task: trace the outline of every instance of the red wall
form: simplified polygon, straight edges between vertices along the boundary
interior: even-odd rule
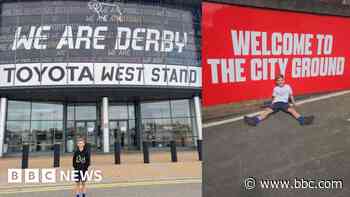
[[[350,33],[350,18],[318,15],[236,6],[212,3],[203,3],[202,10],[202,55],[203,77],[203,102],[204,106],[238,102],[246,100],[267,98],[271,97],[275,77],[280,73],[285,74],[286,82],[291,85],[296,95],[328,91],[332,91],[350,88],[350,73],[348,61],[350,54],[350,41],[348,37]],[[227,74],[227,82],[222,77],[222,68],[226,68],[232,74]],[[278,61],[286,61],[285,72],[281,72],[281,65]],[[245,50],[239,50],[239,40],[246,44]],[[208,61],[220,60],[218,65],[212,65]],[[221,65],[221,59],[225,60],[226,66]],[[232,36],[233,32],[237,32],[237,37]],[[235,63],[228,65],[229,59]],[[213,75],[213,73],[216,67],[217,75]],[[241,30],[243,36],[239,35]],[[269,63],[263,65],[264,61]],[[234,62],[242,62],[240,64]]]

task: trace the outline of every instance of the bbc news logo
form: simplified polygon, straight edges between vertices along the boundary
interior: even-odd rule
[[[64,170],[52,168],[48,168],[46,169],[8,169],[8,183],[24,183],[28,184],[39,183],[50,183],[65,182],[78,181],[78,175],[80,176],[82,181],[97,182],[101,182],[103,178],[102,175],[102,171],[93,169],[85,172],[85,173],[75,170]]]

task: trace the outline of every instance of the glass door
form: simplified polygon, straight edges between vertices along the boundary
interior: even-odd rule
[[[88,144],[89,142],[89,144],[92,149],[93,150],[97,150],[97,133],[96,122],[94,121],[87,121],[86,124],[86,132],[87,130],[86,136],[86,140]]]
[[[86,126],[86,122],[84,121],[77,121],[76,124],[76,134],[75,132],[76,137],[82,137],[86,138],[86,132],[87,134],[86,130],[87,130]]]
[[[111,150],[114,150],[114,146],[115,142],[120,142],[119,136],[118,136],[120,132],[119,131],[118,121],[110,121],[109,124],[109,138],[110,146]]]
[[[117,140],[121,145],[122,149],[127,149],[132,150],[137,148],[136,137],[136,135],[134,131],[129,129],[128,121],[126,120],[112,120],[114,121],[110,121],[110,145],[114,150],[114,144]]]
[[[99,128],[97,125],[98,119],[97,112],[97,108],[95,103],[76,103],[74,104],[68,104],[67,109],[67,125],[66,130],[67,128],[66,139],[66,152],[71,152],[75,150],[76,144],[76,140],[79,136],[85,138],[87,143],[89,144],[92,151],[96,151],[100,149],[101,145],[101,138]]]
[[[49,151],[53,150],[53,146],[55,143],[59,143],[63,148],[63,125],[62,121],[32,121],[31,124],[31,131],[33,139],[33,147],[35,151]]]
[[[97,146],[97,133],[96,122],[94,121],[76,121],[76,137],[81,137],[85,138],[87,143],[89,144],[92,149],[92,150],[96,150]]]

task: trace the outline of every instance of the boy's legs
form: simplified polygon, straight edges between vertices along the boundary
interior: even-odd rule
[[[74,187],[74,192],[76,196],[79,196],[80,192],[80,182],[76,182],[75,189]]]
[[[245,116],[244,119],[244,121],[249,125],[254,126],[258,126],[256,125],[260,123],[259,122],[263,120],[269,116],[270,114],[274,112],[275,111],[271,108],[265,108],[265,110],[261,113],[260,114],[253,117],[249,117]]]
[[[85,175],[87,172],[87,170],[82,170],[81,172],[83,177],[82,178],[81,185],[80,194],[81,192],[81,197],[85,197],[86,196],[86,192],[85,181],[87,180],[83,179],[87,177]]]
[[[301,115],[294,109],[296,108],[290,107],[286,110],[289,112],[289,113],[293,115],[293,117],[295,117],[297,119],[301,117]]]
[[[253,117],[249,117],[245,116],[244,119],[246,123],[250,125],[255,126],[261,121],[267,118],[270,114],[274,112],[278,112],[280,110],[290,113],[299,123],[301,125],[307,125],[312,123],[314,118],[315,117],[311,116],[305,117],[298,113],[295,108],[291,107],[288,103],[276,102],[278,103],[273,103],[269,108],[265,108],[265,110],[261,113],[258,115]]]
[[[80,197],[81,197],[82,189],[82,182],[80,182],[79,189],[79,193]]]
[[[85,197],[86,191],[86,189],[85,182],[82,182],[81,185],[81,189],[82,197]]]
[[[82,192],[83,182],[82,177],[81,170],[77,170],[75,176],[76,180],[77,179],[76,183],[75,192],[76,197],[81,197]]]
[[[273,110],[270,108],[265,108],[263,112],[256,117],[259,118],[260,121],[266,119],[272,112],[273,114]]]
[[[287,112],[288,112],[293,115],[292,116],[296,118],[296,119],[299,123],[301,125],[307,125],[312,124],[313,120],[314,120],[314,116],[309,116],[305,117],[301,115],[301,114],[297,112],[295,108],[291,107],[288,107]]]

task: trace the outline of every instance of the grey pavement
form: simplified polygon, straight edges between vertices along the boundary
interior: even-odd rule
[[[178,196],[185,197],[201,197],[201,184],[193,183],[187,184],[168,184],[140,186],[123,187],[103,188],[98,188],[88,189],[87,197],[180,197]],[[34,192],[30,192],[11,194],[2,194],[1,197],[75,197],[72,191],[66,189],[59,191],[48,191]]]
[[[350,196],[350,122],[346,119],[350,119],[350,94],[341,96],[302,105],[296,108],[305,115],[315,115],[316,119],[313,125],[301,126],[289,115],[282,112],[273,115],[256,127],[247,126],[241,121],[204,129],[203,195],[205,197],[286,197],[304,196],[308,197],[341,197]],[[334,179],[343,181],[343,189],[278,189],[270,190],[262,189],[258,186],[251,190],[246,190],[243,183],[244,179],[253,176],[256,180],[263,179],[287,179],[292,181],[295,177],[313,180],[329,180]]]

